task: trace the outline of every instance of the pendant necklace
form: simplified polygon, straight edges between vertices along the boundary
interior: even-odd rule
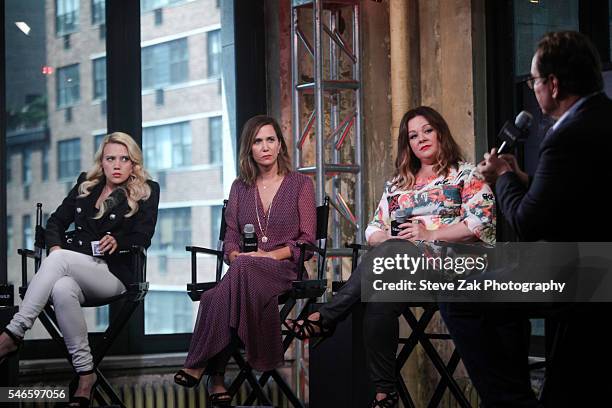
[[[271,218],[271,212],[272,200],[269,205],[267,213],[268,213],[266,220],[265,230],[263,229],[262,228],[260,220],[258,208],[258,204],[259,198],[257,192],[257,187],[255,191],[256,195],[255,199],[256,198],[255,202],[256,208],[256,215],[259,228],[262,236],[261,240],[264,244],[268,242],[267,232],[270,216]]]

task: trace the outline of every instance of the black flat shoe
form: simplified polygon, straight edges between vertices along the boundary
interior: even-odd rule
[[[187,373],[181,369],[174,376],[174,382],[179,385],[185,387],[189,388],[193,388],[197,386],[201,381],[203,374],[199,379]]]
[[[371,408],[396,408],[398,407],[398,403],[399,397],[397,392],[389,392],[391,393],[387,393],[386,397],[381,400],[377,400],[375,399],[372,401]]]
[[[5,327],[1,332],[7,334],[13,341],[16,346],[16,349],[12,351],[1,357],[0,358],[0,365],[4,363],[6,359],[18,353],[20,350],[23,344],[23,339],[17,336],[10,331]]]
[[[231,404],[232,398],[228,391],[225,392],[215,393],[209,395],[208,400],[209,405],[212,407],[219,406],[223,407],[227,406],[231,406]]]
[[[289,323],[285,322],[283,324],[295,337],[301,340],[312,338],[323,337],[321,338],[330,337],[335,332],[335,325],[324,322],[322,316],[320,316],[319,320],[312,320],[307,317],[304,319],[294,319],[289,321]]]

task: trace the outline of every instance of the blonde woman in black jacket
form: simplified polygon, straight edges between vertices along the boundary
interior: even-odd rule
[[[80,175],[76,184],[62,203],[50,217],[46,226],[45,239],[49,254],[44,260],[31,282],[18,312],[0,335],[0,357],[4,357],[17,350],[25,334],[49,300],[53,303],[58,321],[66,346],[72,357],[72,363],[80,378],[78,388],[68,405],[77,407],[89,406],[91,396],[96,380],[87,334],[87,328],[81,305],[85,302],[107,299],[123,293],[129,283],[133,281],[129,254],[119,254],[120,249],[129,248],[133,245],[150,246],[157,218],[159,195],[159,185],[150,179],[142,164],[142,152],[132,138],[124,133],[116,132],[106,136],[96,154],[94,166],[87,172]],[[74,221],[75,234],[69,242],[64,242],[65,232]]]

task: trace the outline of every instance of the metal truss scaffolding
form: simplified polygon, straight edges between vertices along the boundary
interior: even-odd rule
[[[317,205],[322,205],[325,195],[330,196],[330,202],[335,210],[330,215],[328,254],[332,260],[333,280],[339,280],[341,272],[341,257],[351,255],[343,246],[343,239],[361,243],[363,234],[362,126],[362,94],[360,40],[360,5],[358,0],[292,0],[292,75],[294,166],[298,171],[314,176],[315,180]]]

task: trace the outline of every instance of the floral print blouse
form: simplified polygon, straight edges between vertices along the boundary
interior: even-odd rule
[[[423,223],[428,230],[435,230],[444,225],[450,225],[462,222],[472,231],[477,238],[488,244],[495,244],[495,200],[492,190],[481,175],[471,163],[460,162],[458,168],[449,170],[449,175],[431,178],[424,183],[414,185],[408,190],[399,190],[389,181],[385,183],[384,191],[373,219],[369,224],[365,232],[366,240],[376,231],[384,231],[389,233],[393,213],[399,209],[408,209],[408,216],[412,219],[416,219]]]

